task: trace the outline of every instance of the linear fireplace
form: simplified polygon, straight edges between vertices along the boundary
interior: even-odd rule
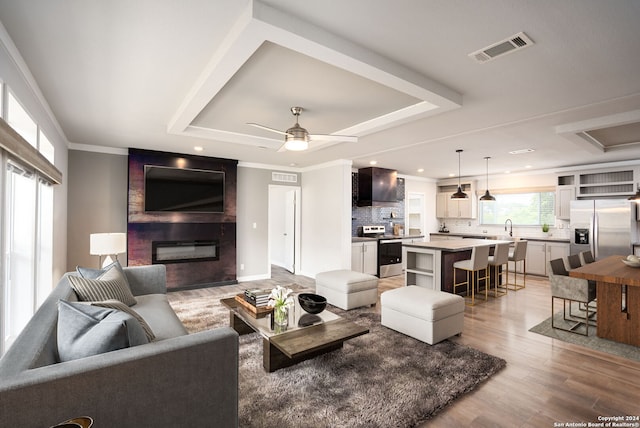
[[[182,263],[204,261],[215,261],[219,260],[219,242],[216,240],[189,240],[185,241],[152,241],[152,264]]]

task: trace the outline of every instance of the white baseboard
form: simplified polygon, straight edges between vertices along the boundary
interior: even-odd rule
[[[252,281],[269,279],[271,278],[270,274],[259,274],[261,275],[243,276],[239,276],[236,278],[238,282],[245,282]]]

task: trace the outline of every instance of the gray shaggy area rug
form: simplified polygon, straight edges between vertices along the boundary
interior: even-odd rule
[[[262,339],[257,333],[241,336],[239,348],[239,415],[241,427],[410,427],[427,420],[463,394],[471,390],[507,365],[504,360],[465,346],[446,341],[431,346],[382,326],[378,315],[369,308],[345,311],[329,306],[328,310],[369,328],[370,333],[345,342],[341,349],[272,373],[265,372],[262,366]],[[190,333],[228,324],[229,313],[216,299],[199,297],[182,301],[170,301],[176,312]]]

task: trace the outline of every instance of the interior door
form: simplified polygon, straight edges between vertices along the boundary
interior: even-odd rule
[[[296,190],[291,190],[286,192],[285,197],[285,214],[284,237],[284,259],[285,269],[292,273],[295,273],[295,254],[296,206]]]

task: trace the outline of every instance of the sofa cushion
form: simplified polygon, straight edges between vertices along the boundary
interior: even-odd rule
[[[77,302],[67,302],[61,299],[58,304],[57,339],[58,356],[62,362],[91,356],[115,350],[148,343],[147,337],[140,323],[130,314],[113,309],[97,307]]]
[[[137,302],[131,291],[125,276],[117,266],[113,266],[94,279],[71,275],[68,277],[71,285],[81,301],[92,301],[118,300],[129,306],[135,305]]]
[[[149,342],[153,341],[155,338],[153,331],[147,322],[132,308],[117,300],[106,300],[108,301],[96,302],[91,302],[92,305],[95,306],[114,309],[127,313],[135,318],[139,322],[145,333]]]
[[[142,316],[153,330],[157,341],[189,334],[169,303],[166,294],[145,294],[147,295],[137,296],[138,303],[134,307],[135,311]]]

